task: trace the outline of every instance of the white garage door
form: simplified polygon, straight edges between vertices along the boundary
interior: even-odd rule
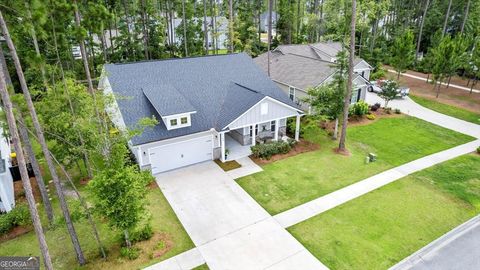
[[[212,159],[212,135],[201,137],[185,141],[152,148],[149,150],[150,156],[150,161],[153,174],[159,173],[177,168]]]

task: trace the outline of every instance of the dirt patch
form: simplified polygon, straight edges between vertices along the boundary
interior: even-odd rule
[[[173,241],[169,235],[165,233],[159,233],[154,235],[150,241],[155,241],[153,242],[157,243],[154,248],[155,248],[152,255],[153,258],[157,258],[162,256],[172,249],[174,245]]]
[[[153,181],[149,183],[147,187],[149,188],[147,189],[154,190],[156,189],[159,188],[156,182],[157,181]]]
[[[228,171],[236,169],[241,167],[241,166],[238,162],[234,160],[223,162],[217,159],[213,161],[225,171]]]
[[[15,181],[14,184],[14,188],[15,200],[17,203],[20,202],[26,202],[25,193],[22,181]],[[33,194],[36,202],[41,202],[41,198],[40,191],[39,191],[36,179],[34,177],[30,177],[30,182],[32,189]],[[49,188],[48,186],[47,184],[47,188]]]
[[[13,239],[29,232],[32,231],[33,227],[31,226],[18,226],[14,228],[9,232],[5,234],[0,237],[0,243],[5,242],[9,240]]]
[[[283,159],[303,153],[314,151],[320,149],[320,145],[301,139],[287,154],[280,154],[274,155],[269,159],[262,159],[251,156],[250,157],[256,164],[261,165],[267,164]]]
[[[424,81],[409,77],[401,76],[400,80],[400,84],[410,87],[410,93],[414,95],[435,100],[439,102],[462,108],[476,113],[480,113],[480,93],[473,93],[471,94],[467,91],[456,88],[444,86],[441,86],[439,98],[435,98],[437,93],[432,84]],[[451,83],[461,86],[468,87],[467,84],[468,80],[457,76],[452,77]],[[425,78],[429,75],[422,73],[413,71],[409,71],[406,73]],[[388,73],[387,77],[395,77],[393,73]],[[476,88],[480,87],[480,84],[477,84]]]
[[[85,178],[81,178],[79,181],[80,185],[84,186],[88,184],[92,179],[88,177],[83,177]]]

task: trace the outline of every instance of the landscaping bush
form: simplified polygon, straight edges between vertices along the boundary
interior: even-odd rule
[[[0,215],[0,235],[7,233],[12,229],[17,226],[24,226],[30,224],[31,224],[31,220],[29,211],[27,206],[23,204],[19,204],[11,211],[2,215]]]
[[[137,230],[130,234],[130,241],[133,243],[143,241],[150,239],[153,235],[153,229],[149,222],[142,228],[138,230]]]
[[[351,111],[353,115],[362,116],[368,113],[369,109],[369,107],[367,103],[363,101],[358,101],[360,102],[356,102],[351,108]]]
[[[377,111],[380,107],[380,106],[377,102],[376,104],[372,105],[370,108],[371,111]],[[378,106],[376,105],[378,104]]]
[[[254,157],[264,159],[270,159],[272,155],[279,154],[284,154],[288,153],[291,149],[293,144],[290,142],[276,141],[278,142],[274,142],[263,144],[259,144],[251,147],[251,150]]]
[[[370,120],[375,120],[375,118],[376,118],[374,114],[368,114],[367,113],[366,118]]]
[[[312,129],[316,128],[319,124],[320,120],[319,116],[308,115],[301,117],[301,121],[299,135],[302,139],[306,130]],[[295,134],[296,124],[296,119],[293,117],[287,119],[287,133],[292,135]]]
[[[401,114],[401,110],[400,109],[396,109],[394,110],[395,114]]]
[[[140,251],[138,248],[134,247],[129,248],[125,247],[122,247],[120,250],[120,256],[127,259],[132,260],[136,259],[139,257]]]
[[[387,114],[391,114],[392,113],[392,109],[389,107],[385,107],[384,109]]]

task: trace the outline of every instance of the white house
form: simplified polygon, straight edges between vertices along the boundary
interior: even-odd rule
[[[150,61],[125,64],[107,64],[99,84],[105,93],[128,98],[117,98],[115,104],[107,110],[112,121],[119,129],[134,128],[140,119],[153,116],[160,122],[155,127],[145,130],[142,134],[131,139],[129,144],[141,168],[150,169],[155,174],[204,161],[216,159],[223,161],[248,156],[252,145],[268,141],[285,139],[287,118],[296,117],[296,130],[293,137],[298,140],[301,111],[291,99],[256,65],[247,54],[235,54]]]
[[[8,139],[3,136],[4,132],[0,125],[0,212],[8,212],[12,210],[15,206],[14,189],[13,180],[10,172],[8,167],[11,167],[10,155],[11,151],[11,147]]]

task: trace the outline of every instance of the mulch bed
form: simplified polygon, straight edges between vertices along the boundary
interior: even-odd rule
[[[0,243],[5,242],[9,240],[13,239],[29,232],[32,231],[33,227],[30,225],[26,226],[18,226],[14,228],[9,232],[5,234],[0,237]]]
[[[225,171],[228,171],[240,168],[241,166],[238,162],[234,160],[223,162],[221,162],[221,161],[217,159],[213,161]]]
[[[287,154],[278,154],[273,156],[269,159],[262,159],[251,156],[250,157],[256,164],[261,165],[267,164],[283,159],[303,153],[314,151],[320,149],[320,145],[301,139]]]

